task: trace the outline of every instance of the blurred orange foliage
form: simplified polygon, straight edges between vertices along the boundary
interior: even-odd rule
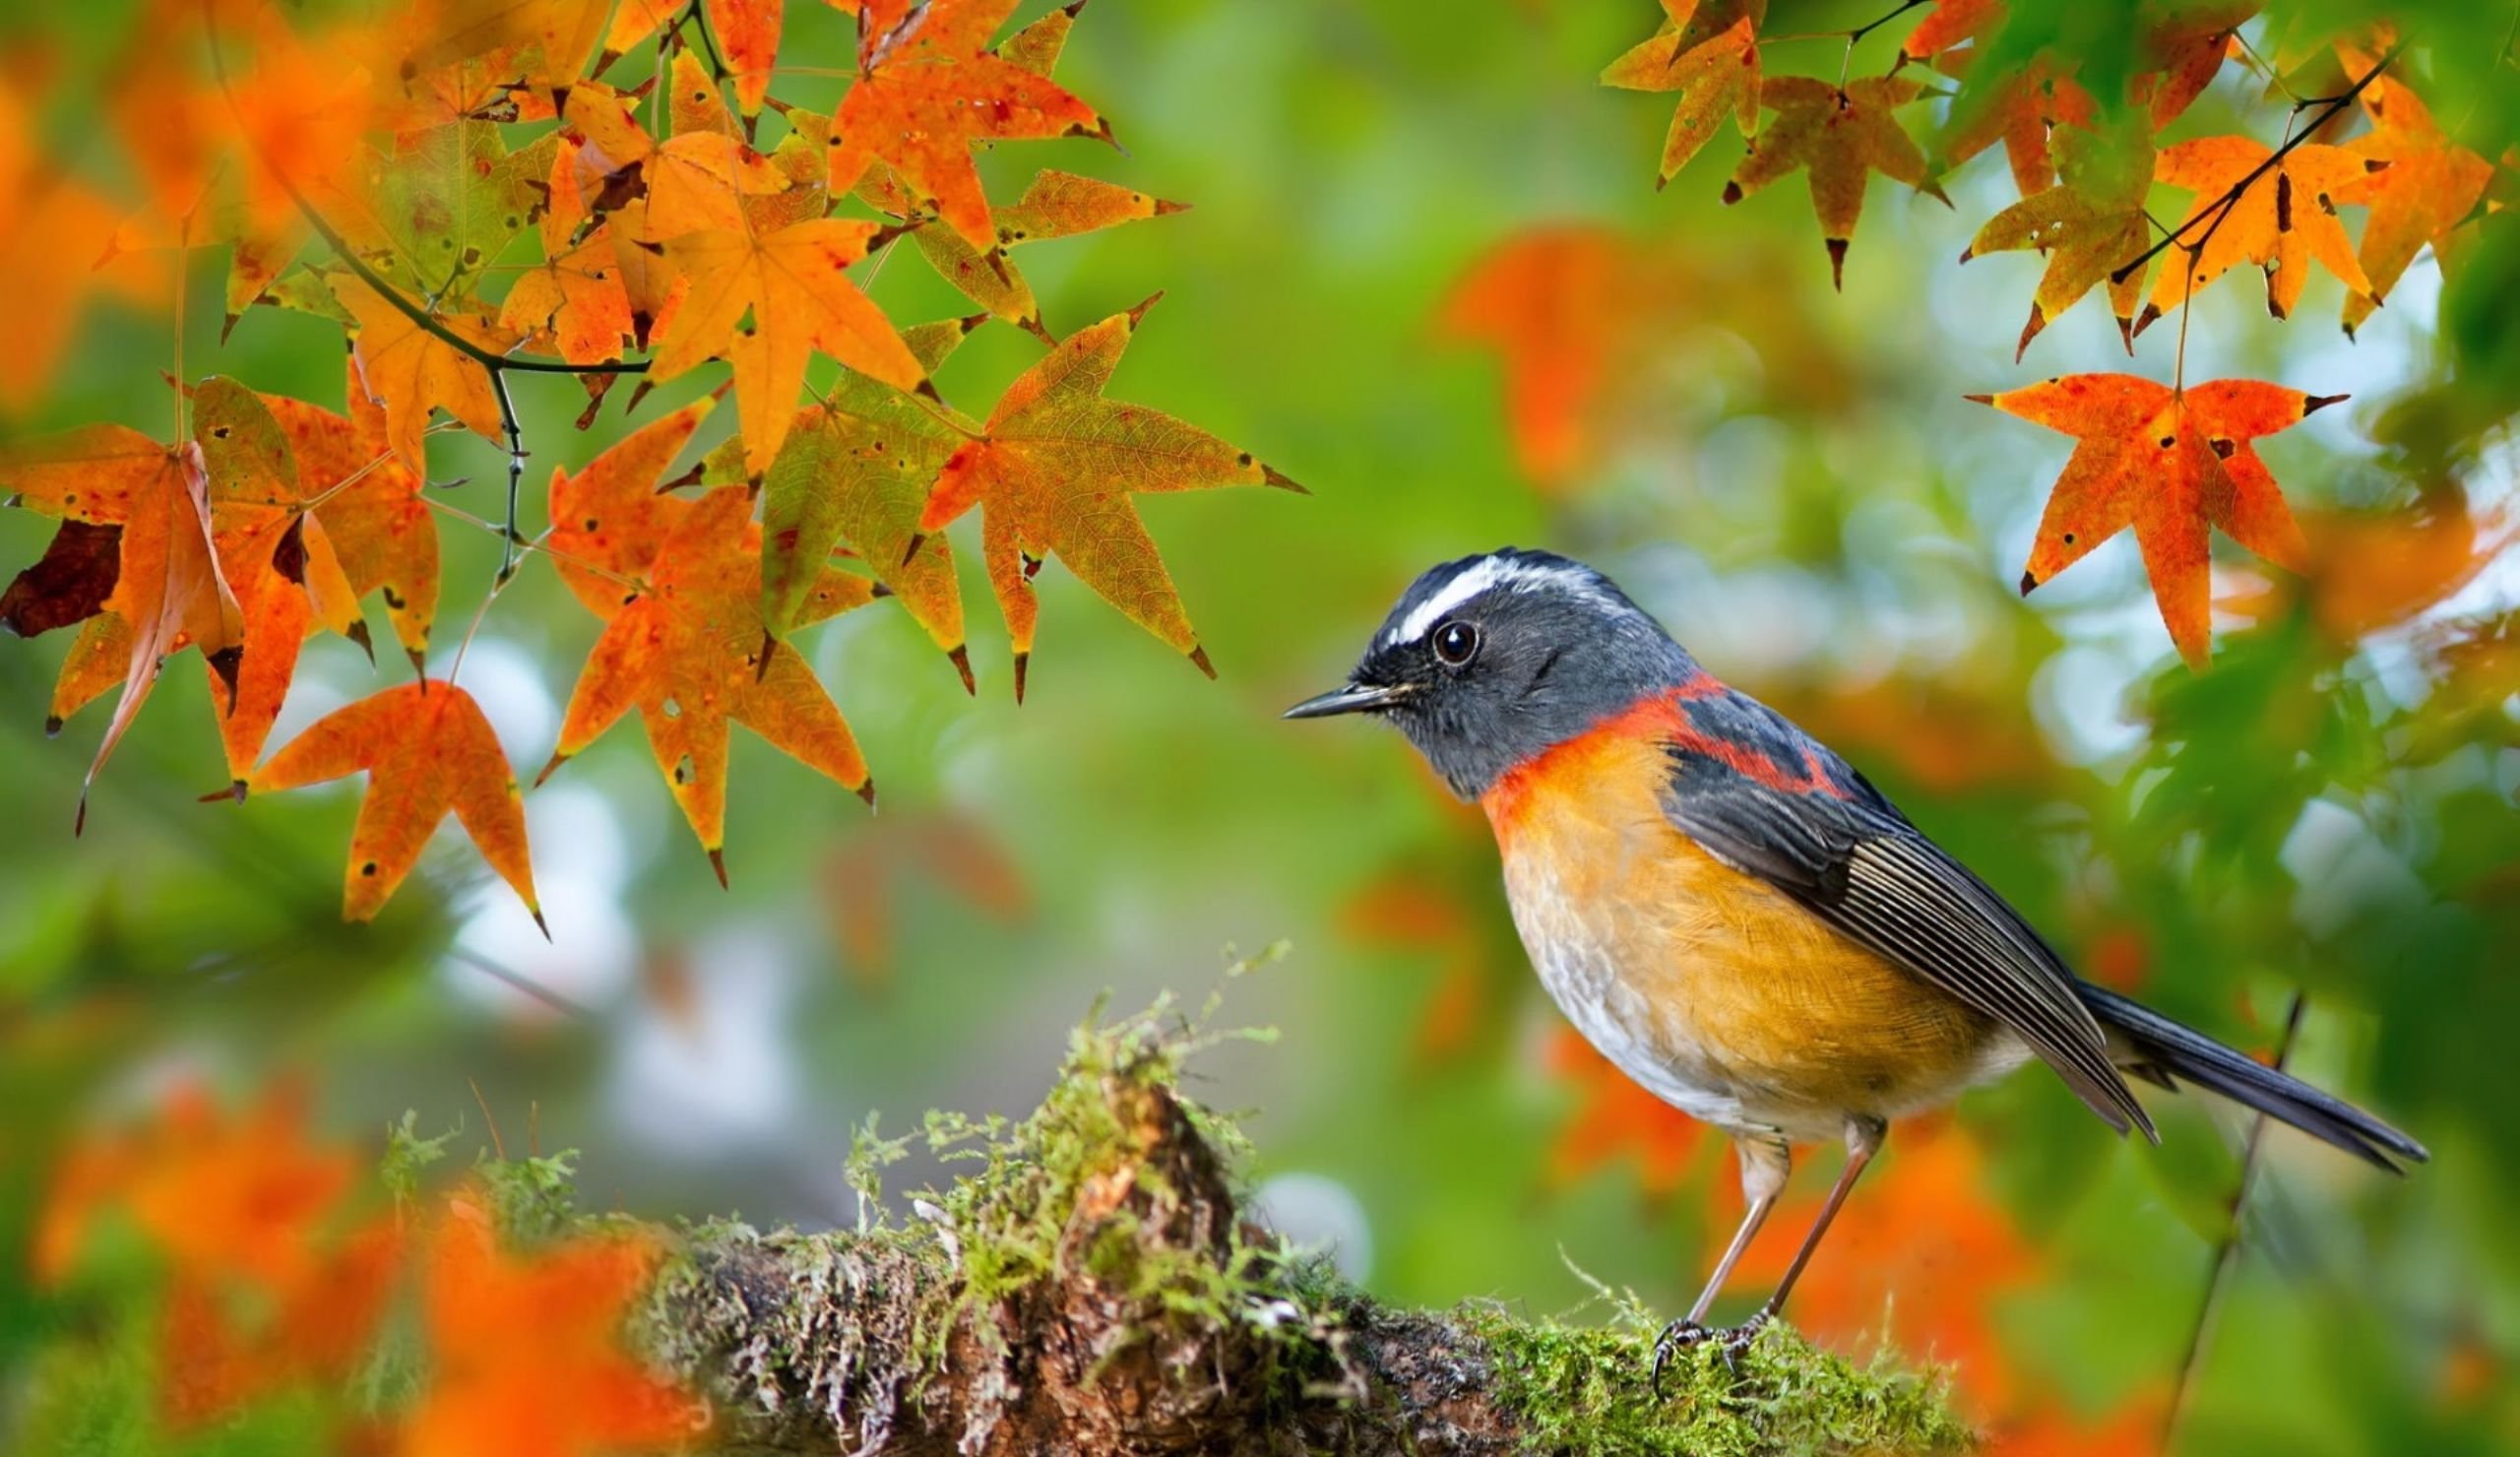
[[[652,1275],[661,1252],[642,1237],[601,1235],[575,1239],[521,1256],[501,1251],[488,1209],[475,1192],[450,1198],[431,1235],[425,1290],[431,1381],[421,1405],[408,1423],[400,1450],[404,1457],[566,1457],[665,1445],[694,1435],[699,1426],[694,1403],[625,1353],[619,1337],[623,1317]]]

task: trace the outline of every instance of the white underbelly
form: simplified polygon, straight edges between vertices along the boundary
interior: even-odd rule
[[[1749,1105],[1761,1101],[1686,1032],[1684,1009],[1654,1006],[1634,989],[1644,980],[1627,974],[1618,962],[1617,942],[1543,876],[1508,865],[1506,878],[1509,902],[1516,925],[1541,982],[1567,1020],[1598,1050],[1632,1081],[1693,1118],[1736,1133],[1776,1126]]]

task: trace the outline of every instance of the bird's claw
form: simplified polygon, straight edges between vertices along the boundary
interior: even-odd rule
[[[1670,1322],[1660,1333],[1655,1344],[1650,1383],[1654,1395],[1659,1399],[1661,1393],[1660,1382],[1665,1369],[1676,1352],[1720,1335],[1720,1331],[1703,1325],[1693,1319],[1681,1318]]]
[[[1686,1318],[1674,1320],[1664,1328],[1656,1341],[1650,1382],[1654,1395],[1659,1399],[1662,1373],[1677,1352],[1711,1341],[1720,1343],[1727,1369],[1735,1377],[1740,1376],[1739,1360],[1770,1322],[1771,1313],[1763,1308],[1738,1325],[1727,1328],[1710,1327]]]

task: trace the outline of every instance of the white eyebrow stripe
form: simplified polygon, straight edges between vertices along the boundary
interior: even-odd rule
[[[1419,605],[1383,638],[1387,646],[1419,640],[1456,609],[1480,595],[1499,587],[1529,592],[1544,584],[1554,584],[1577,596],[1607,607],[1610,601],[1600,592],[1590,571],[1573,565],[1538,564],[1495,556],[1482,558],[1448,582],[1440,592]]]
[[[1497,584],[1504,572],[1504,562],[1492,556],[1480,560],[1459,574],[1433,597],[1414,609],[1404,621],[1387,636],[1387,641],[1394,644],[1418,640],[1446,615],[1466,602]]]

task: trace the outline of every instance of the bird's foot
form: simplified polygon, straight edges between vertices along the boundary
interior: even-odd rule
[[[1772,1312],[1762,1308],[1737,1326],[1710,1327],[1690,1319],[1674,1320],[1665,1327],[1656,1340],[1650,1385],[1659,1399],[1661,1378],[1666,1367],[1678,1352],[1708,1342],[1719,1342],[1728,1370],[1737,1377],[1739,1373],[1739,1359],[1771,1321]]]

